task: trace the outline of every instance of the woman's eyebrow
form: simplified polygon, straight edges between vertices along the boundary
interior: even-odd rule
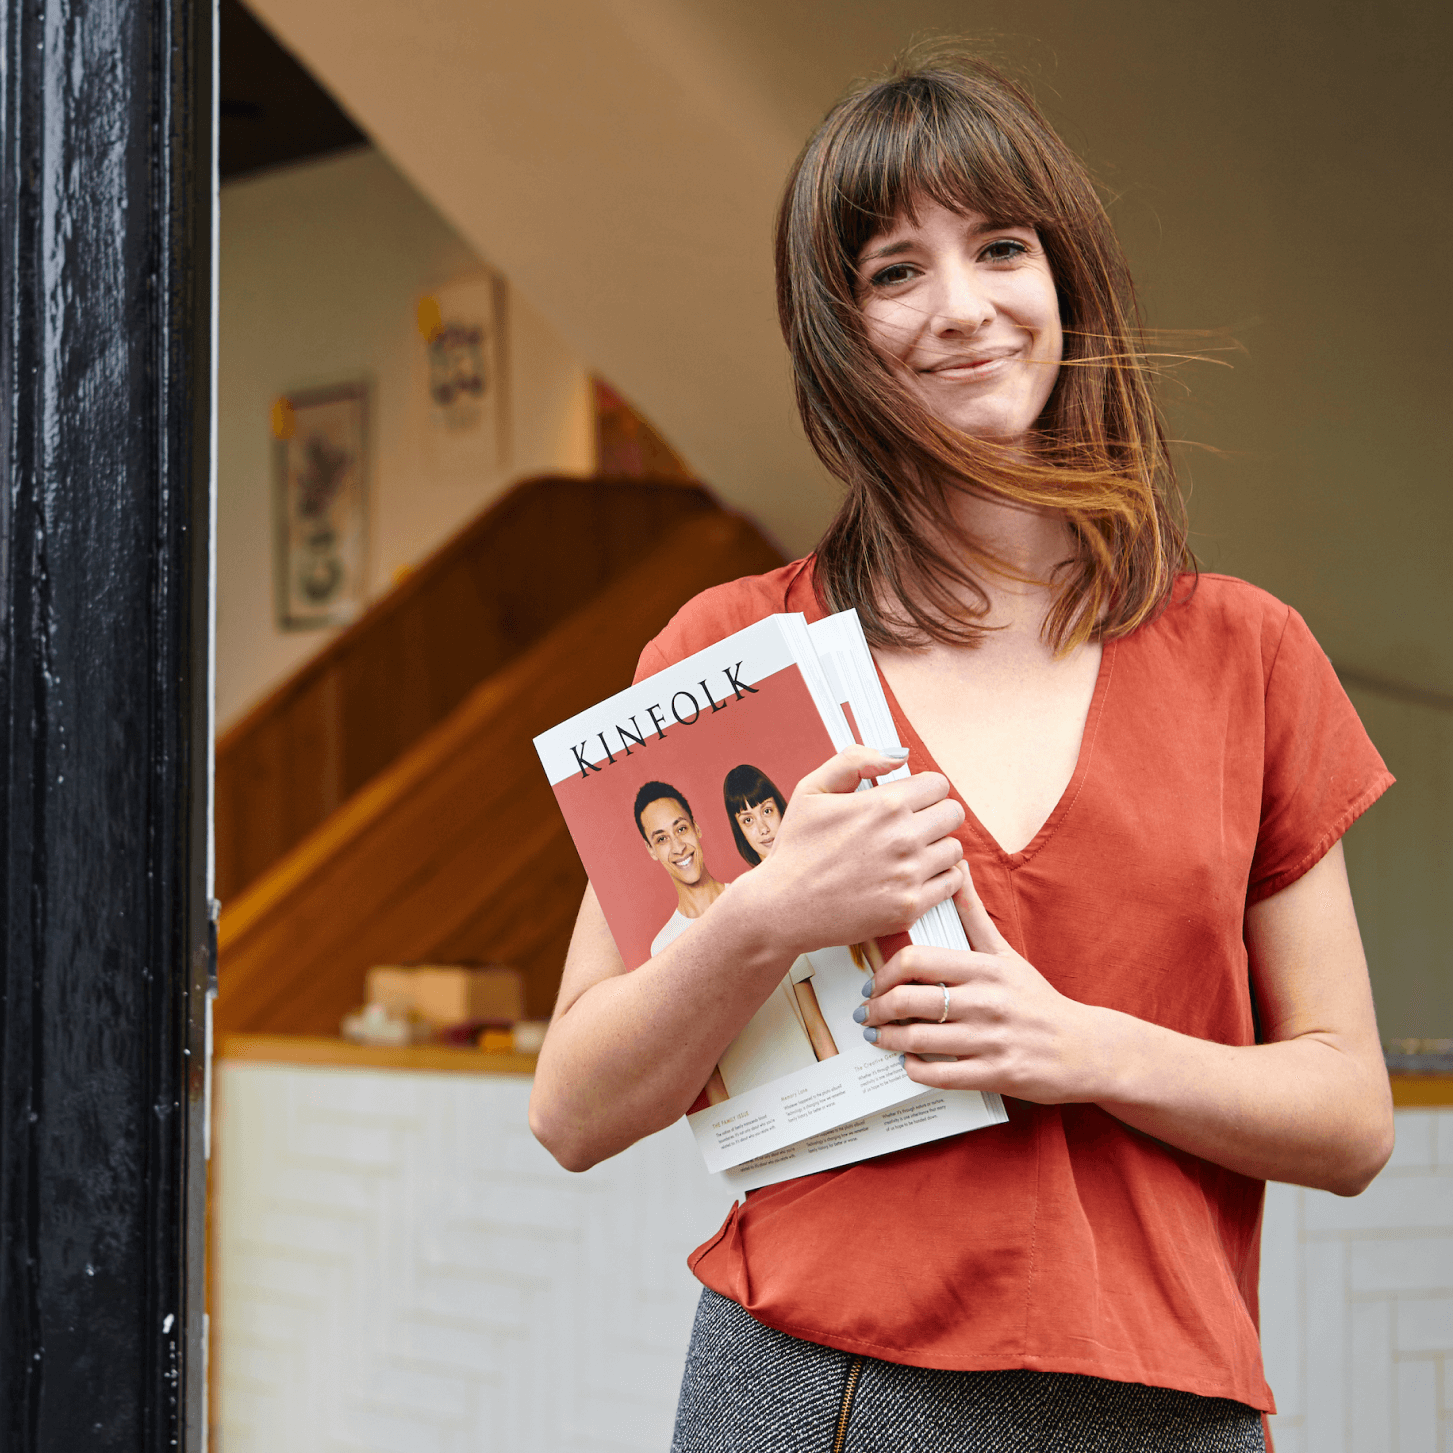
[[[1033,230],[1032,224],[1007,219],[985,218],[974,222],[968,227],[968,236],[975,237],[989,232],[1009,230]],[[884,258],[902,254],[913,249],[916,240],[910,238],[902,238],[861,254],[859,258],[859,266]]]
[[[886,244],[882,247],[860,255],[859,265],[882,258],[897,255],[912,249],[915,244],[911,239],[903,239],[896,242]]]

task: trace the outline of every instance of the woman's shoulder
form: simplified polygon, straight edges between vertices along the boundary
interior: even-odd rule
[[[787,611],[802,611],[812,620],[821,614],[812,581],[812,556],[791,562],[770,572],[727,582],[697,594],[677,611],[663,630],[645,646],[636,673],[636,681],[705,648],[769,615]]]
[[[1305,629],[1297,612],[1269,592],[1237,577],[1211,572],[1186,573],[1179,578],[1164,609],[1144,627],[1131,634],[1130,640],[1143,634],[1147,645],[1158,639],[1192,651],[1200,660],[1207,651],[1243,658],[1249,653],[1261,658],[1264,668],[1269,669],[1292,622]]]

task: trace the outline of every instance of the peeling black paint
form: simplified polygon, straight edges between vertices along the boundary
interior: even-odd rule
[[[0,501],[0,1049],[0,1446],[8,1453],[200,1449],[202,1134],[202,1028],[208,925],[206,901],[208,422],[212,7],[179,0],[7,0],[0,29],[0,430],[7,466]]]

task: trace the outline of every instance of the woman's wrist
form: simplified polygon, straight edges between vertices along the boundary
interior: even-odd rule
[[[1147,1035],[1158,1028],[1128,1014],[1100,1006],[1084,1005],[1082,1052],[1085,1083],[1084,1101],[1099,1104],[1131,1104],[1143,1101],[1148,1092],[1145,1077]]]
[[[784,913],[773,883],[763,867],[742,875],[729,885],[713,906],[723,923],[723,932],[729,935],[732,959],[742,966],[790,964],[803,950],[786,930],[791,917]]]

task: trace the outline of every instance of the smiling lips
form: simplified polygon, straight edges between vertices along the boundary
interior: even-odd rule
[[[986,370],[989,365],[1017,356],[1019,349],[1004,349],[986,353],[958,354],[938,361],[928,366],[917,370],[920,374],[942,375],[947,374],[973,376]]]

